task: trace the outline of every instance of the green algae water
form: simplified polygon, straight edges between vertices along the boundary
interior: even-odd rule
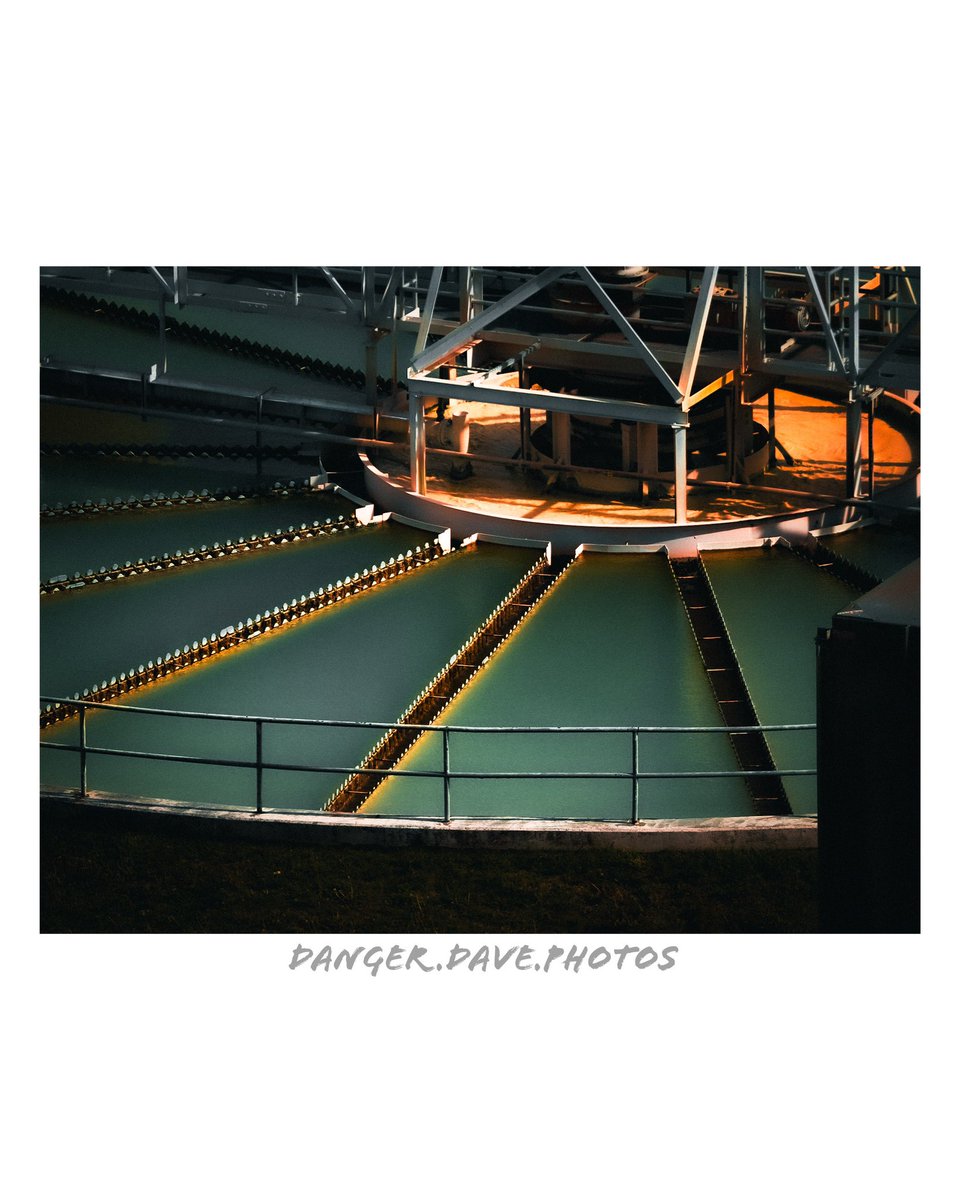
[[[40,525],[40,573],[42,581],[64,574],[92,572],[116,563],[135,562],[173,553],[177,548],[186,549],[272,532],[350,514],[356,505],[332,493],[321,492],[273,498],[268,497],[160,507],[47,520]]]
[[[439,723],[477,726],[634,725],[721,725],[721,719],[706,678],[689,624],[665,560],[661,556],[643,555],[596,555],[576,564],[445,713]],[[536,817],[629,820],[633,788],[631,780],[485,780],[454,780],[450,788],[454,816]],[[452,771],[631,771],[633,742],[629,734],[452,734],[450,766]],[[741,780],[736,780],[641,780],[639,810],[642,818],[749,815],[753,810]],[[639,770],[737,770],[737,764],[726,733],[714,734],[650,734],[641,736]],[[443,812],[442,781],[394,777],[382,785],[361,811],[378,815],[440,816]],[[428,733],[399,765],[417,770],[441,770],[441,736]]]
[[[907,566],[920,556],[920,539],[918,535],[881,525],[872,525],[843,534],[825,537],[821,540],[826,547],[866,571],[883,580]]]
[[[171,304],[168,311],[180,321],[193,327],[231,335],[312,357],[336,362],[345,367],[366,370],[364,329],[344,322],[338,326],[323,317],[295,320],[269,313],[245,313],[227,309],[207,307],[192,301],[180,310]],[[392,338],[378,340],[378,372],[385,375],[389,372],[392,353]],[[407,330],[398,332],[400,362],[407,362],[412,356],[416,334]],[[145,303],[140,298],[118,297],[119,303],[142,312],[156,314],[157,305]],[[86,288],[87,292],[108,300],[113,298],[107,290],[93,292]]]
[[[703,559],[761,724],[786,724],[816,722],[817,716],[815,639],[819,628],[830,626],[833,615],[851,601],[851,588],[783,549],[708,552]],[[766,735],[776,765],[782,769],[816,768],[815,732],[774,732]],[[786,777],[783,781],[791,807],[797,815],[817,811],[816,777]]]
[[[533,561],[536,553],[513,547],[486,546],[449,556],[401,578],[140,691],[126,701],[125,707],[338,720],[393,722],[482,622]],[[255,802],[255,772],[239,768],[89,756],[88,788],[136,796],[155,796],[201,804],[248,808]],[[103,747],[253,761],[255,751],[255,728],[233,723],[150,716],[131,711],[92,715],[88,720],[89,743]],[[336,728],[268,727],[264,732],[263,755],[266,762],[353,768],[380,736],[380,731]],[[267,807],[319,810],[346,775],[270,770],[264,773],[264,802]],[[78,767],[75,755],[47,750],[41,755],[41,779],[49,787],[76,787]],[[45,731],[43,743],[77,744],[76,720]]]
[[[194,459],[161,459],[146,457],[46,455],[41,459],[40,484],[40,504],[50,507],[60,504],[122,500],[160,493],[169,496],[175,493],[247,489],[291,481],[300,482],[311,474],[311,466],[301,461],[282,461],[264,460],[262,474],[257,477],[255,460],[241,459],[220,461],[199,456]],[[141,431],[138,441],[143,444],[157,444],[160,440]]]
[[[40,342],[42,358],[50,358],[53,362],[140,374],[158,361],[159,341],[157,332],[130,328],[104,318],[72,311],[41,302]],[[258,392],[274,387],[281,391],[292,389],[307,398],[320,398],[329,393],[329,385],[305,373],[254,361],[216,348],[199,346],[168,336],[166,343],[168,375],[188,377],[206,383],[220,383]],[[322,335],[318,324],[311,332],[309,355],[359,369],[364,367],[363,341],[352,329],[344,339]],[[262,322],[258,318],[241,336],[263,342]]]
[[[47,595],[40,600],[41,694],[68,697],[188,644],[327,585],[430,540],[426,533],[392,521],[275,547],[269,547],[198,564]]]

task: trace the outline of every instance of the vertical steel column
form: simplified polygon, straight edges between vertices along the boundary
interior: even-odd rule
[[[369,267],[361,267],[361,310],[363,322],[368,322],[372,320],[376,304],[375,279],[375,268]]]
[[[259,393],[257,399],[257,415],[256,438],[256,476],[259,484],[262,474],[262,420],[264,393]]]
[[[631,815],[631,823],[637,824],[639,820],[639,781],[638,777],[639,765],[639,730],[634,730],[632,736],[632,792]]]
[[[674,465],[675,487],[675,525],[687,524],[687,474],[686,451],[686,427],[678,425],[674,427]]]
[[[80,779],[79,795],[83,799],[87,794],[87,761],[86,738],[86,706],[82,706],[79,711],[79,739]]]
[[[656,475],[659,471],[659,445],[658,426],[650,424],[638,424],[637,429],[637,465],[638,473],[642,476],[649,476]],[[642,495],[649,496],[652,490],[650,482],[644,481],[641,485]]]
[[[367,402],[376,414],[378,405],[377,388],[377,344],[379,340],[379,331],[370,330],[368,336],[368,340],[365,349],[365,391]]]
[[[860,295],[859,268],[855,266],[851,268],[850,281],[850,352],[849,356],[850,366],[850,376],[852,380],[858,379],[860,371],[860,349],[859,345],[860,327]]]
[[[855,390],[850,390],[846,412],[846,493],[849,498],[855,498],[860,495],[862,476],[862,410],[860,398]]]
[[[552,440],[552,451],[554,459],[559,463],[566,466],[571,465],[571,419],[569,414],[554,412],[551,416]],[[530,410],[525,410],[528,415]],[[624,426],[625,430],[630,427]]]
[[[876,407],[876,395],[870,397],[868,412],[868,489],[867,494],[871,499],[874,495],[874,422]]]
[[[166,293],[161,289],[159,299],[159,348],[158,371],[160,375],[165,375],[167,371],[166,326]]]
[[[520,439],[521,461],[525,463],[530,460],[531,452],[531,410],[528,408],[520,408]]]
[[[520,458],[524,463],[530,460],[531,456],[531,410],[527,408],[520,408]],[[518,389],[524,389],[526,385],[526,376],[524,359],[521,355],[518,366]]]
[[[737,477],[738,456],[737,451],[737,419],[736,407],[738,403],[737,389],[731,388],[723,388],[724,404],[725,431],[727,450],[727,481],[734,481]]]
[[[445,823],[449,823],[451,819],[450,770],[450,759],[449,730],[447,726],[442,726],[443,740],[443,771],[444,793],[444,812],[443,819]]]
[[[776,414],[775,403],[775,387],[770,387],[767,394],[768,404],[768,456],[767,465],[768,469],[774,469],[776,465],[775,415]]]
[[[410,469],[411,489],[414,493],[422,495],[426,493],[426,455],[425,432],[424,396],[410,388],[408,395],[408,416],[410,447]]]
[[[262,782],[263,774],[262,751],[262,741],[263,735],[262,720],[258,718],[255,723],[256,727],[256,811],[258,815],[262,813]]]
[[[741,327],[740,370],[742,375],[748,375],[755,371],[762,370],[765,349],[763,335],[764,298],[763,293],[764,285],[763,268],[745,267],[743,271],[743,283],[744,295],[741,300]]]
[[[479,314],[482,309],[483,285],[483,276],[474,266],[461,267],[459,273],[460,295],[460,324],[465,324]],[[473,367],[473,348],[468,348],[465,352],[465,361],[468,369]]]

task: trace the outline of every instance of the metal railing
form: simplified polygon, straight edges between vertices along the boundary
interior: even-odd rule
[[[443,780],[443,816],[417,819],[438,820],[470,819],[468,813],[457,819],[452,812],[451,783],[455,780],[631,780],[630,823],[640,822],[641,782],[647,780],[745,779],[759,776],[808,777],[817,775],[816,768],[797,768],[770,770],[641,771],[641,738],[647,735],[711,734],[728,736],[732,733],[763,732],[814,732],[814,722],[735,727],[724,726],[469,726],[256,716],[167,710],[43,696],[40,704],[57,702],[77,711],[79,739],[75,745],[40,740],[41,750],[55,750],[79,755],[79,797],[88,796],[88,760],[91,755],[184,764],[248,769],[255,772],[256,786],[255,812],[263,814],[263,778],[266,771],[288,771],[351,776],[359,767],[265,761],[263,751],[264,727],[295,727],[385,730],[404,728],[442,737],[442,770],[402,768],[362,768],[367,774]],[[631,763],[630,771],[459,771],[451,769],[451,734],[500,735],[531,735],[592,734],[621,735],[630,739]],[[134,715],[224,722],[255,727],[255,751],[253,759],[179,754],[91,745],[88,740],[88,713],[91,709]],[[517,819],[516,815],[483,819]],[[322,812],[325,804],[319,803],[315,811]]]

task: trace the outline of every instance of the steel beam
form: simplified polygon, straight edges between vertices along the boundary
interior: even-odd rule
[[[320,265],[319,270],[335,293],[339,297],[346,307],[349,312],[357,312],[357,306],[350,296],[346,293],[342,286],[330,270],[326,267]]]
[[[419,395],[455,399],[465,403],[482,402],[517,408],[527,407],[540,410],[564,412],[574,416],[589,417],[601,420],[643,422],[672,427],[680,423],[685,427],[689,422],[688,415],[672,407],[573,395],[540,390],[532,391],[424,377],[414,377],[407,380],[408,391]]]
[[[768,447],[767,466],[771,471],[776,465],[776,445],[775,420],[776,416],[775,395],[775,388],[771,387],[768,391]]]
[[[740,367],[741,374],[746,375],[761,367],[764,358],[763,318],[764,269],[760,267],[744,267],[742,273]]]
[[[174,293],[173,297],[174,301],[178,306],[182,306],[187,300],[189,292],[188,267],[173,267],[173,285]]]
[[[701,279],[700,288],[678,385],[682,398],[681,403],[685,409],[690,408],[690,395],[695,375],[709,311],[719,268],[715,266],[704,269]]]
[[[702,386],[700,390],[694,392],[689,401],[684,407],[689,410],[697,404],[721,389],[732,383],[737,377],[737,371],[727,371]]]
[[[679,403],[684,395],[646,344],[639,336],[625,316],[620,311],[589,270],[585,267],[578,267],[577,271],[627,340],[628,345],[632,346],[673,401]]]
[[[850,268],[850,291],[849,308],[845,310],[848,318],[849,358],[849,372],[854,383],[860,374],[860,284],[859,271],[857,265]]]
[[[425,347],[427,338],[429,334],[443,270],[443,266],[435,266],[432,271],[423,313],[416,338],[413,362],[421,354]]]
[[[483,286],[483,275],[477,268],[470,266],[460,268],[460,322],[467,322],[482,312]],[[465,353],[465,361],[468,369],[473,367],[473,348],[468,348]]]
[[[411,489],[414,493],[422,495],[426,493],[426,441],[423,397],[411,391],[408,395],[408,410]]]
[[[686,448],[686,427],[679,425],[674,425],[674,465],[675,487],[675,524],[680,525],[687,523],[687,471]]]
[[[855,499],[859,497],[862,479],[862,409],[860,401],[855,392],[851,390],[846,411],[846,491],[847,497]]]
[[[162,275],[156,267],[147,265],[146,270],[153,275],[160,284],[165,294],[174,299],[174,289]]]
[[[376,306],[375,267],[361,267],[361,307],[362,317],[365,323],[372,322]]]
[[[373,315],[373,322],[378,325],[386,318],[393,318],[395,311],[392,302],[401,277],[401,268],[393,267],[380,300]]]
[[[452,332],[430,347],[415,354],[408,371],[412,374],[431,370],[456,352],[468,342],[474,340],[476,334],[510,311],[524,300],[573,270],[569,267],[556,267],[546,269],[477,316],[455,328]]]
[[[602,369],[609,364],[620,369],[635,365],[637,361],[636,350],[621,343],[610,344],[591,341],[579,341],[570,336],[541,334],[537,337],[544,352],[541,366],[548,355],[551,365]],[[485,346],[508,352],[529,346],[532,334],[504,329],[488,330],[484,335]],[[719,373],[730,369],[737,363],[736,351],[703,349],[700,358],[701,366]],[[651,349],[663,364],[682,365],[683,348],[669,343],[651,343]],[[431,324],[431,331],[446,334],[459,327],[448,319],[435,317]],[[403,324],[412,326],[416,319],[405,318]]]
[[[811,266],[805,266],[804,270],[821,322],[828,348],[829,354],[835,362],[839,370],[850,382],[854,382],[855,376],[852,378],[839,347],[831,323],[831,319]]]

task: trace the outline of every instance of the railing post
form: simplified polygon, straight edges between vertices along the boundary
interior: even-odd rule
[[[450,764],[449,729],[445,724],[442,728],[443,740],[443,770],[444,792],[444,814],[443,819],[445,823],[450,823],[451,817],[450,774]]]
[[[87,773],[86,728],[85,724],[86,710],[86,706],[81,706],[79,712],[80,767],[80,783],[79,794],[81,798],[87,796]]]
[[[639,820],[639,781],[638,777],[639,761],[639,730],[634,730],[632,734],[632,793],[631,822],[636,825]]]
[[[256,725],[256,811],[258,815],[262,813],[262,780],[263,774],[262,751],[263,724],[261,719],[257,718],[255,723]]]

